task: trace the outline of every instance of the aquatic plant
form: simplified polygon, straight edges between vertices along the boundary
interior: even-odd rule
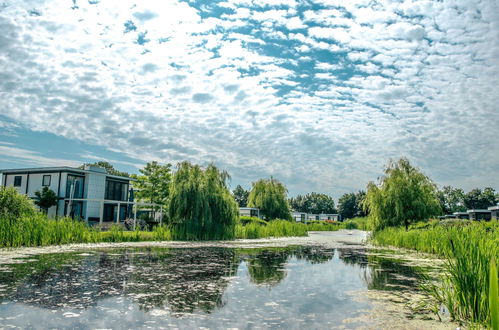
[[[267,224],[256,222],[250,222],[245,225],[239,224],[236,227],[236,238],[245,239],[259,238],[278,237],[307,236],[309,228],[306,224],[292,222],[285,220],[273,220]]]
[[[498,257],[499,229],[499,223],[469,223],[464,225],[460,222],[455,224],[435,225],[434,223],[429,226],[406,231],[402,228],[388,228],[374,233],[373,240],[374,244],[397,246],[440,255],[446,259],[445,272],[441,279],[441,284],[435,284],[427,287],[427,292],[434,297],[437,304],[445,304],[452,318],[458,321],[481,325],[488,325],[491,320],[491,294],[490,277],[495,275],[490,272],[492,260]]]

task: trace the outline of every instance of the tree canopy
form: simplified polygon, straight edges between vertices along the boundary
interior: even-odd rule
[[[170,184],[169,217],[172,227],[172,234],[174,239],[189,240],[208,240],[233,239],[235,235],[235,226],[238,220],[238,207],[228,188],[227,183],[229,176],[227,172],[221,171],[212,164],[205,169],[187,162],[178,163],[177,169]]]
[[[496,205],[498,201],[498,196],[493,188],[488,187],[483,190],[477,188],[472,190],[464,195],[463,202],[467,209],[487,209],[488,207]]]
[[[246,207],[248,202],[249,193],[250,192],[246,190],[239,185],[238,184],[234,190],[233,189],[233,194],[234,198],[240,207]]]
[[[299,195],[293,198],[290,198],[289,201],[291,208],[296,211],[314,214],[333,214],[337,212],[335,207],[335,203],[332,197],[325,194],[312,192],[305,195]]]
[[[467,209],[464,203],[465,194],[463,190],[459,188],[454,188],[450,186],[445,186],[440,190],[438,192],[438,197],[443,214],[451,214],[455,212],[465,212]]]
[[[36,199],[35,199],[34,203],[47,213],[49,208],[56,205],[57,203],[58,198],[56,193],[52,190],[45,186],[40,192],[39,190],[35,192]]]
[[[78,167],[82,169],[87,165],[93,166],[97,166],[105,169],[108,174],[112,175],[128,177],[131,175],[129,173],[120,171],[116,169],[115,169],[113,165],[106,161],[96,161],[98,162],[90,163],[86,163]]]
[[[418,169],[412,166],[406,158],[402,158],[395,162],[391,160],[385,170],[385,175],[380,179],[378,184],[371,182],[368,184],[365,204],[370,210],[369,218],[372,226],[375,230],[390,226],[396,226],[403,225],[407,228],[412,221],[416,221],[425,220],[432,216],[438,215],[441,211],[439,202],[437,198],[437,189],[435,184],[424,174]]]
[[[271,178],[269,179],[260,179],[253,183],[248,199],[248,207],[255,207],[260,209],[260,213],[268,220],[279,219],[291,220],[291,215],[289,205],[287,199],[287,188],[280,182],[277,179]]]
[[[138,170],[142,175],[132,175],[137,181],[133,183],[134,187],[137,188],[136,195],[137,199],[144,200],[150,203],[153,203],[166,205],[169,192],[169,186],[172,179],[171,168],[171,164],[162,165],[155,161],[153,161],[146,164],[145,168]]]
[[[357,202],[355,193],[346,193],[341,196],[338,201],[338,210],[340,215],[343,220],[345,219],[349,219],[355,217],[357,212]]]

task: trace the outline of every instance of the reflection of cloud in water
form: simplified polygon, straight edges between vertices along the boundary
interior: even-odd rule
[[[49,327],[88,327],[92,328],[119,327],[129,328],[143,325],[177,327],[260,327],[317,328],[332,327],[345,318],[357,316],[360,309],[368,308],[370,304],[353,301],[348,292],[369,289],[382,289],[396,282],[397,271],[407,275],[411,267],[395,265],[380,258],[367,257],[364,250],[346,249],[332,249],[316,246],[298,246],[287,248],[244,249],[214,248],[168,249],[131,249],[99,250],[84,254],[73,253],[36,256],[38,260],[9,266],[11,272],[0,273],[1,292],[0,316],[13,315],[12,324],[22,327],[39,324]],[[10,324],[0,320],[0,326]]]

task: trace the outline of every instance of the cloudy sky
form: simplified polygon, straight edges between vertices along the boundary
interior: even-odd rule
[[[389,159],[406,156],[440,185],[449,184],[467,189],[488,186],[499,188],[499,7],[497,0],[426,1],[302,0],[157,1],[63,0],[8,0],[0,2],[0,168],[64,165],[73,165],[104,159],[114,163],[118,169],[134,172],[149,160],[175,163],[184,159],[203,164],[212,162],[232,173],[232,183],[249,187],[251,181],[272,175],[287,184],[291,194],[319,191],[338,197],[342,193],[364,188],[368,181],[376,179]]]

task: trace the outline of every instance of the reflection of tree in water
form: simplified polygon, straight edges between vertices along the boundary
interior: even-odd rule
[[[312,264],[320,264],[325,263],[329,261],[333,258],[335,253],[335,249],[328,248],[320,246],[301,246],[293,249],[291,254],[299,260],[305,260]]]
[[[231,276],[235,275],[239,262],[233,249],[207,248],[205,249],[177,249],[169,250],[161,249],[155,250],[109,251],[88,256],[75,258],[75,256],[64,255],[65,261],[60,267],[25,270],[26,266],[18,267],[14,265],[12,278],[19,278],[10,282],[10,289],[3,297],[15,302],[20,302],[49,309],[60,308],[85,308],[97,304],[98,300],[109,297],[124,296],[134,300],[142,309],[147,310],[157,307],[165,307],[174,313],[191,312],[195,310],[210,312],[215,308],[223,305],[222,297]],[[2,284],[8,283],[2,275]]]
[[[286,276],[285,264],[291,252],[287,249],[281,249],[277,250],[262,250],[253,255],[249,255],[246,260],[249,274],[251,282],[260,285],[274,286],[281,282]]]
[[[365,249],[351,249],[353,248],[346,249],[342,248],[344,249],[338,249],[338,256],[340,260],[344,263],[348,265],[357,265],[361,267],[362,268],[366,268],[368,264],[368,258]]]
[[[334,256],[334,249],[331,249],[319,246],[298,246],[294,247],[261,249],[255,250],[250,252],[246,251],[246,255],[243,257],[246,261],[250,278],[253,283],[260,285],[274,286],[280,283],[287,275],[285,265],[289,258],[294,257],[300,260],[305,260],[312,264],[324,263],[330,261]]]
[[[404,261],[372,255],[368,255],[369,267],[363,275],[369,290],[383,290],[387,291],[398,290],[414,290],[418,288],[418,282],[425,278],[424,271],[421,267],[409,266],[404,263]]]

